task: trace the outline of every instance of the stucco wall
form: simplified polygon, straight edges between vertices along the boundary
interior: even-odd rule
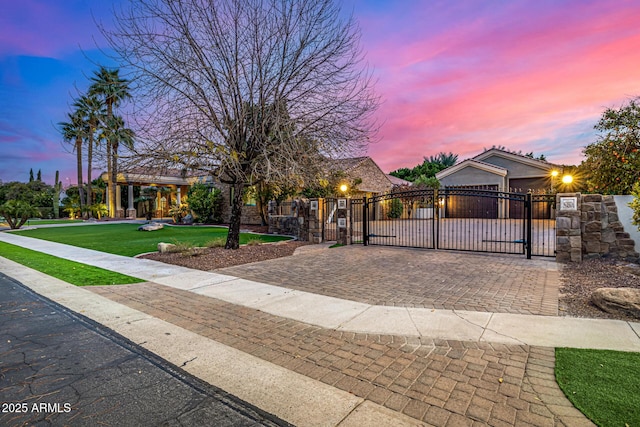
[[[508,178],[522,178],[544,176],[548,175],[548,169],[541,167],[536,167],[526,164],[518,162],[497,155],[493,155],[482,160],[483,162],[502,167],[508,170]]]
[[[500,176],[471,166],[468,166],[439,180],[442,186],[457,186],[480,185],[497,185],[500,187],[504,187],[504,178]]]
[[[617,195],[613,196],[617,209],[619,220],[624,227],[625,232],[629,234],[630,238],[634,240],[636,248],[640,249],[640,232],[637,226],[632,223],[633,211],[627,204],[633,200],[634,196],[628,195]]]

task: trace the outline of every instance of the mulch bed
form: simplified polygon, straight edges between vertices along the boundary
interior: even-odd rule
[[[560,290],[559,305],[560,315],[579,317],[613,319],[638,322],[640,320],[623,314],[611,314],[603,311],[591,303],[590,298],[593,291],[602,287],[615,288],[624,287],[640,289],[640,265],[609,259],[592,259],[577,263],[566,264],[561,271],[562,284]]]
[[[170,264],[179,265],[189,268],[207,271],[254,262],[263,261],[292,255],[297,248],[308,244],[307,242],[293,241],[287,241],[285,242],[255,245],[245,245],[236,250],[228,250],[220,247],[205,249],[194,254],[188,253],[168,253],[162,254],[158,253],[148,254],[140,257],[150,259]]]

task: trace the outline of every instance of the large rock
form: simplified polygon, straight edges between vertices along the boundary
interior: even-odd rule
[[[176,246],[177,245],[168,243],[160,242],[157,246],[159,252],[162,253],[168,253],[175,252],[176,250]]]
[[[163,228],[163,223],[158,223],[152,222],[138,227],[138,231],[154,231],[159,230]]]
[[[632,288],[599,288],[592,293],[591,300],[596,306],[609,313],[616,314],[621,312],[628,315],[638,318],[640,318],[640,289]]]

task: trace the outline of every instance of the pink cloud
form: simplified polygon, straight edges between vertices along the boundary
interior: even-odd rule
[[[559,7],[535,8],[528,2],[526,10],[520,4],[483,16],[463,17],[438,33],[431,34],[416,27],[405,28],[381,42],[370,57],[378,69],[379,89],[386,101],[377,114],[384,121],[379,142],[370,148],[370,153],[386,171],[419,163],[423,156],[450,150],[465,158],[495,144],[517,150],[554,153],[553,161],[578,164],[583,146],[593,141],[593,127],[604,107],[619,104],[638,87],[639,80],[632,71],[640,68],[640,37],[637,32],[640,6],[629,3],[626,8],[612,9],[598,3],[584,6],[580,3]]]

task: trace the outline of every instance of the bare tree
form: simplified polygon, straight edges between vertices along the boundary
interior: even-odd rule
[[[340,157],[363,151],[376,127],[372,115],[379,103],[359,46],[360,32],[353,18],[343,18],[339,7],[331,0],[136,0],[116,14],[116,30],[103,31],[124,64],[133,70],[137,101],[143,100],[136,133],[143,149],[136,152],[157,167],[159,162],[208,171],[215,177],[233,188],[232,214],[226,248],[238,248],[243,189],[261,182],[302,174],[311,160],[327,156]]]

